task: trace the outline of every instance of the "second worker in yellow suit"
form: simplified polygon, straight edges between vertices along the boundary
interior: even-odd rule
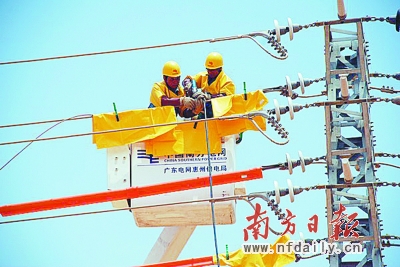
[[[208,55],[206,59],[205,64],[206,71],[201,72],[192,77],[188,76],[183,82],[184,85],[188,79],[195,80],[197,88],[201,88],[202,91],[205,95],[205,99],[209,100],[212,98],[220,97],[235,94],[235,86],[233,82],[226,74],[222,69],[223,65],[223,60],[222,55],[216,52],[213,52]],[[213,117],[212,111],[211,102],[207,101],[206,106],[207,113],[207,117]],[[205,103],[203,103],[204,97],[202,100],[198,99],[196,101],[196,110],[201,110],[201,106]]]
[[[201,88],[204,93],[210,94],[212,98],[217,97],[230,95],[235,94],[235,86],[233,82],[226,74],[222,69],[223,65],[223,60],[222,55],[216,52],[213,52],[208,55],[206,59],[205,64],[206,71],[201,72],[195,75],[193,78],[196,82],[197,88]]]

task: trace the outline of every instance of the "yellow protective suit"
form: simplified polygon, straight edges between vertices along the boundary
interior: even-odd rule
[[[207,92],[213,95],[225,93],[227,96],[230,95],[235,94],[235,86],[232,80],[227,76],[223,70],[222,70],[215,80],[209,86],[208,83],[208,74],[205,70],[205,72],[201,72],[195,75],[193,78],[196,82],[196,84],[198,88],[202,88],[204,92]]]
[[[165,81],[161,81],[163,82],[158,82],[154,84],[152,89],[151,92],[150,99],[150,103],[154,105],[156,107],[161,107],[161,100],[162,96],[166,96],[169,98],[177,98],[185,96],[184,90],[182,86],[180,85],[178,86],[178,90],[177,94],[168,89],[167,85],[166,85]]]

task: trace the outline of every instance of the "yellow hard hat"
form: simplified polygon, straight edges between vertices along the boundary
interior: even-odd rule
[[[164,64],[162,72],[163,75],[173,77],[177,77],[181,75],[180,66],[174,61],[169,61]]]
[[[205,67],[208,69],[215,69],[219,68],[223,66],[223,62],[222,55],[216,52],[211,52],[207,57],[205,63]]]

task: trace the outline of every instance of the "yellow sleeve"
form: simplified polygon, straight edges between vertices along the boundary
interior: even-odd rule
[[[232,80],[224,73],[223,74],[220,81],[219,86],[219,92],[220,94],[225,93],[228,97],[228,95],[232,95],[235,94],[235,86]]]
[[[155,83],[151,91],[150,99],[150,103],[151,103],[156,107],[160,107],[161,105],[161,100],[162,96],[166,95],[164,85],[163,87],[161,83]]]
[[[193,77],[196,81],[196,84],[198,88],[202,88],[203,92],[208,92],[213,95],[225,93],[227,96],[235,94],[235,86],[232,80],[222,71],[217,79],[210,85],[208,85],[208,79],[207,72],[201,72],[197,74]]]
[[[204,92],[207,85],[207,79],[206,72],[201,72],[192,77],[196,82],[196,84],[197,88],[201,88]]]

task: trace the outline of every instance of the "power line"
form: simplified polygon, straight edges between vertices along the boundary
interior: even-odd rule
[[[141,47],[124,49],[96,52],[76,54],[60,56],[39,58],[34,59],[20,60],[4,62],[0,62],[0,65],[5,65],[36,62],[43,61],[63,59],[80,57],[101,55],[108,54],[127,52],[159,48],[192,44],[207,42],[216,42],[248,38],[255,42],[262,50],[271,56],[277,59],[287,59],[287,52],[281,44],[275,40],[273,36],[268,33],[262,32],[255,32],[253,33],[224,37],[208,39],[203,39],[192,41],[181,42]],[[255,39],[255,37],[261,37],[267,39],[268,43],[273,47],[276,52],[280,53],[280,56],[275,56],[270,52]]]
[[[94,116],[90,114],[86,114],[88,115],[82,115],[76,116],[69,118],[65,119],[49,120],[33,122],[21,123],[17,124],[1,125],[0,124],[0,128],[5,128],[14,127],[25,126],[41,124],[50,123],[54,123],[67,121],[85,119],[91,118]]]
[[[182,45],[199,43],[204,42],[208,42],[213,39],[204,39],[202,40],[192,41],[186,42],[182,42],[167,44],[140,47],[136,48],[133,48],[114,50],[97,52],[85,53],[68,55],[51,57],[40,58],[23,60],[12,61],[4,62],[0,62],[0,65],[6,65],[13,64],[26,63],[42,61],[54,60],[72,58],[90,56],[118,53],[134,51],[150,49],[166,47],[171,46],[175,46]]]
[[[68,121],[66,120],[79,119],[81,116],[85,118],[92,115],[88,115],[84,114],[85,115],[78,115],[67,119],[61,120],[60,120],[55,124],[49,128],[47,129],[36,137],[36,139],[40,138],[41,136],[53,128],[57,126],[63,122]],[[20,154],[28,147],[34,142],[31,142],[28,144],[17,153],[8,161],[0,168],[0,171],[5,167]]]
[[[22,143],[53,140],[59,139],[76,137],[93,135],[111,133],[119,132],[124,131],[144,129],[156,127],[169,126],[175,125],[192,123],[208,121],[219,120],[242,119],[250,119],[254,116],[259,116],[268,117],[268,114],[260,112],[254,112],[252,113],[243,114],[237,115],[233,115],[221,117],[202,119],[193,120],[187,121],[180,121],[150,125],[139,126],[133,127],[123,128],[111,130],[107,130],[92,132],[81,133],[44,138],[31,139],[15,141],[7,142],[0,143],[0,146],[5,145],[17,144]],[[89,116],[88,114],[84,116]]]

